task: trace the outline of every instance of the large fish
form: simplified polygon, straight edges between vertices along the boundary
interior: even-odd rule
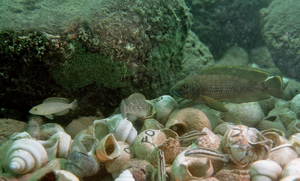
[[[77,100],[72,101],[74,102],[69,103],[69,100],[65,98],[57,97],[50,97],[52,98],[47,98],[47,99],[43,101],[43,103],[33,107],[29,112],[30,113],[36,115],[43,115],[48,118],[52,120],[53,119],[53,115],[55,115],[59,116],[67,114],[69,111],[69,109],[74,110],[76,110],[78,106],[78,104]]]
[[[170,92],[178,96],[186,99],[190,99],[203,102],[208,106],[214,109],[225,112],[228,110],[224,106],[220,101],[228,101],[236,103],[251,102],[258,101],[270,98],[272,96],[279,98],[283,98],[282,85],[282,78],[279,76],[275,76],[270,78],[268,73],[258,69],[242,67],[232,66],[221,66],[217,67],[213,67],[202,70],[198,75],[191,76],[184,79],[175,84],[171,89]]]

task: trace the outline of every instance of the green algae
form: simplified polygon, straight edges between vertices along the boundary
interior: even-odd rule
[[[129,84],[122,80],[129,76],[133,73],[127,69],[126,62],[116,61],[112,61],[109,55],[100,55],[96,53],[91,52],[87,52],[80,42],[75,42],[75,51],[70,59],[66,59],[65,63],[61,63],[58,67],[51,69],[50,73],[56,81],[58,83],[68,90],[76,90],[91,84],[96,83],[99,89],[106,87],[111,89],[115,89],[120,87],[124,87]]]

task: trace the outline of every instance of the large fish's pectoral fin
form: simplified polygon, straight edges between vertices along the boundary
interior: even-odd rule
[[[51,114],[47,115],[44,116],[47,117],[49,119],[53,120],[53,115]]]
[[[223,103],[216,100],[210,97],[206,96],[201,96],[201,102],[202,102],[208,106],[209,107],[218,111],[224,112],[228,112],[227,108],[223,105]]]

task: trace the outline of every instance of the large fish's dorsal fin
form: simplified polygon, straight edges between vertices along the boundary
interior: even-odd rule
[[[55,103],[53,102],[60,103],[64,103],[69,104],[69,100],[67,98],[57,97],[51,97],[46,99],[42,102],[45,103]]]
[[[227,75],[236,76],[242,78],[243,78],[252,82],[262,82],[266,80],[268,78],[269,74],[266,72],[258,69],[245,67],[235,66],[214,66],[216,67],[211,67],[203,70],[199,72],[199,75]]]

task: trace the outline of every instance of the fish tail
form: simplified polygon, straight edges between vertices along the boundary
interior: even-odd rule
[[[275,76],[269,79],[265,82],[267,87],[268,88],[267,93],[274,97],[282,99],[284,98],[282,88],[282,80],[281,76],[277,75],[278,76]]]
[[[75,98],[74,101],[69,104],[71,104],[71,108],[70,109],[74,111],[75,110],[78,108],[78,102]]]

